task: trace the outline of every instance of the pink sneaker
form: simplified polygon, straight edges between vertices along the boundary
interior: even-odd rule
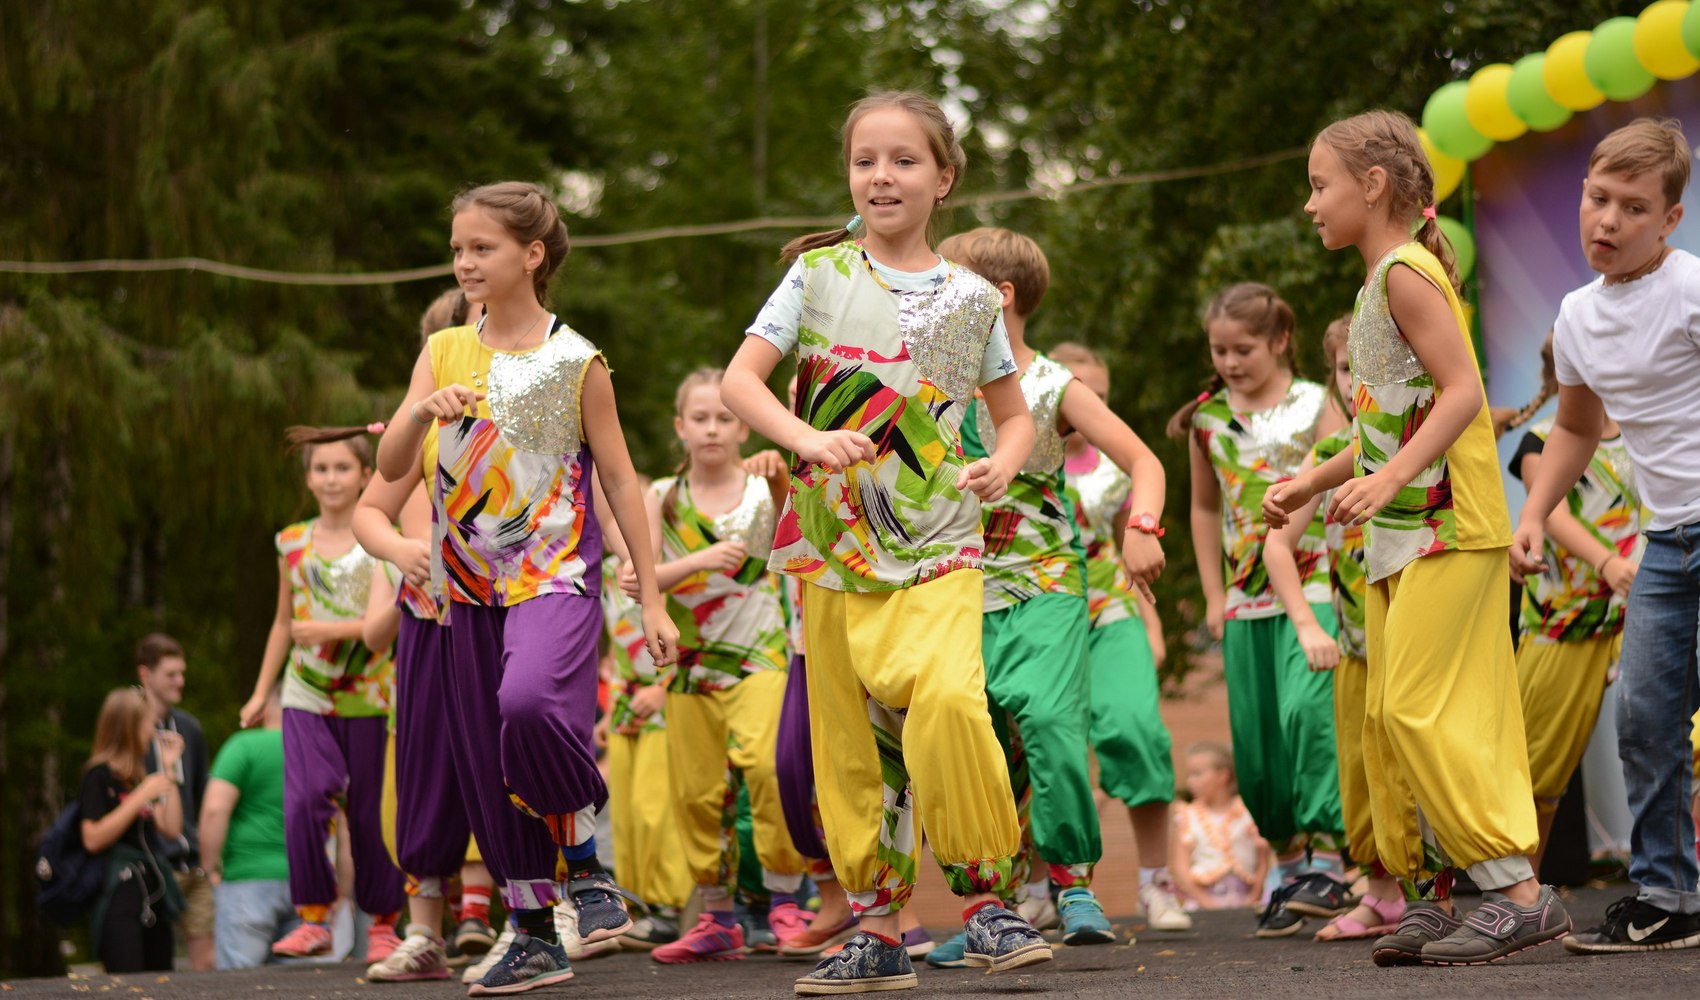
[[[368,938],[366,957],[369,963],[381,963],[391,956],[402,942],[397,935],[393,923],[379,923],[375,922],[368,927]]]
[[[653,960],[666,964],[682,964],[711,961],[740,960],[746,953],[743,929],[735,923],[730,927],[721,926],[711,913],[703,912],[695,926],[677,941],[656,948],[650,953]]]
[[[813,914],[803,910],[796,903],[785,903],[771,908],[768,914],[768,922],[780,949],[796,940],[809,929]]]
[[[282,957],[313,957],[329,954],[333,944],[332,932],[322,924],[302,923],[284,937],[272,945],[272,954]]]

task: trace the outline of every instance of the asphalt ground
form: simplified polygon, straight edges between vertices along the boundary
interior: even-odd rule
[[[1300,936],[1274,941],[1252,938],[1253,917],[1244,911],[1195,914],[1195,930],[1180,935],[1149,932],[1140,919],[1115,920],[1118,933],[1135,932],[1138,943],[1072,948],[1057,946],[1054,962],[997,976],[977,970],[935,970],[919,962],[920,987],[904,995],[919,997],[1126,997],[1223,998],[1450,997],[1692,997],[1700,992],[1700,949],[1602,957],[1572,955],[1554,942],[1490,967],[1382,969],[1371,963],[1367,942],[1316,944],[1308,936],[1322,922],[1312,920]],[[0,983],[0,997],[255,998],[259,1000],[341,1000],[345,998],[466,996],[459,982],[376,984],[364,982],[362,966],[343,964],[312,967],[271,967],[243,972],[152,974],[23,980]],[[577,962],[574,980],[535,992],[537,997],[765,999],[792,996],[791,981],[808,971],[809,964],[760,954],[738,961],[662,967],[641,952]],[[1607,906],[1627,890],[1623,884],[1565,893],[1575,926],[1597,924]]]

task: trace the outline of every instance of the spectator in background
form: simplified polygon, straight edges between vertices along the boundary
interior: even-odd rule
[[[201,802],[207,785],[209,756],[205,735],[196,717],[179,707],[185,686],[186,658],[180,643],[166,634],[152,633],[141,639],[136,648],[137,676],[157,731],[175,733],[181,738],[182,752],[171,773],[181,795],[182,834],[165,842],[165,853],[186,903],[177,928],[185,941],[190,966],[197,971],[210,971],[214,966],[213,919],[213,893],[200,860],[197,825]],[[159,757],[156,741],[149,746],[146,761],[148,770],[156,770]]]
[[[216,945],[216,967],[219,971],[257,967],[271,956],[271,944],[289,931],[297,920],[290,895],[283,828],[283,758],[281,686],[274,686],[265,707],[264,728],[237,731],[222,747],[212,767],[199,822],[203,858],[217,907],[213,938]]]

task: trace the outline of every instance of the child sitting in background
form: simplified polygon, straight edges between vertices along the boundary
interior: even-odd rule
[[[1191,801],[1175,804],[1170,869],[1177,888],[1185,898],[1186,909],[1218,909],[1255,906],[1269,869],[1271,852],[1238,794],[1232,754],[1225,745],[1205,741],[1191,746],[1185,756],[1186,784]]]

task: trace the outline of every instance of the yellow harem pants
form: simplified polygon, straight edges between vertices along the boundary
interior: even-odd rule
[[[667,730],[652,730],[629,735],[611,733],[608,738],[607,753],[610,820],[612,825],[615,873],[621,885],[650,905],[683,909],[693,887],[672,805]]]
[[[959,570],[898,592],[846,593],[808,584],[803,587],[808,664],[807,676],[817,795],[830,856],[855,913],[878,915],[900,911],[914,887],[918,857],[914,812],[918,813],[953,894],[1009,893],[1011,865],[1020,837],[1005,758],[994,733],[987,703],[981,654],[983,578],[979,570]]]
[[[1552,816],[1585,752],[1598,718],[1609,672],[1620,656],[1621,633],[1614,635],[1595,635],[1578,641],[1542,642],[1532,635],[1524,635],[1517,654],[1517,672],[1527,739],[1527,753],[1537,816]]]
[[[1509,635],[1509,567],[1506,548],[1447,551],[1415,559],[1393,575],[1369,585],[1365,608],[1368,670],[1363,748],[1379,862],[1395,878],[1429,879],[1447,866],[1469,868],[1472,879],[1484,889],[1499,889],[1533,876],[1527,857],[1536,849],[1538,839],[1513,651]]]
[[[768,886],[777,891],[795,891],[806,863],[793,846],[780,801],[775,763],[779,718],[786,679],[784,670],[765,670],[749,675],[730,688],[697,694],[668,692],[666,708],[672,799],[687,869],[697,886],[734,888],[738,863],[735,823],[738,780],[748,786],[756,854],[766,875],[780,877],[788,884]]]
[[[1334,672],[1333,690],[1340,798],[1346,836],[1352,860],[1367,870],[1378,861],[1371,805],[1369,780],[1364,763],[1365,712],[1368,681],[1368,667],[1366,661],[1358,657],[1343,655]]]

